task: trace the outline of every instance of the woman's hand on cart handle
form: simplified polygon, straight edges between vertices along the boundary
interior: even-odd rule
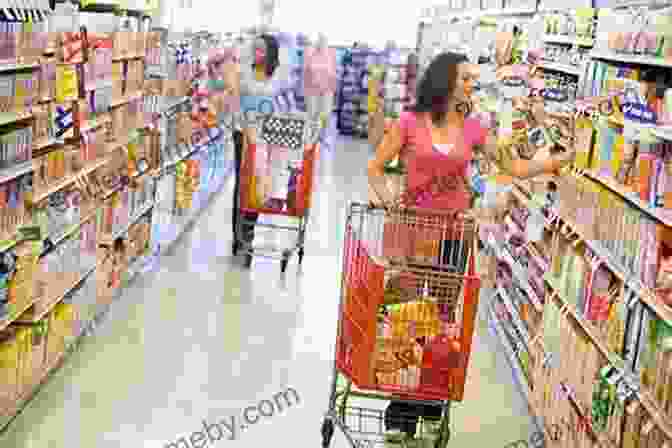
[[[397,208],[395,204],[391,202],[378,200],[370,200],[369,203],[369,207],[373,210],[383,210],[387,212],[391,212]]]
[[[373,193],[369,199],[370,205],[374,208],[380,208],[389,211],[394,208],[394,203],[393,196],[390,190],[387,186],[387,181],[384,175],[378,175],[370,173],[369,176],[369,187],[372,193]]]

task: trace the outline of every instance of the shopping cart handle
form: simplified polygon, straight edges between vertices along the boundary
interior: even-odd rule
[[[392,212],[403,213],[411,215],[422,215],[427,216],[427,215],[455,217],[455,218],[463,220],[470,220],[475,219],[474,214],[468,210],[464,211],[460,210],[444,209],[432,209],[423,207],[407,206],[401,206],[397,204],[377,204],[371,201],[366,205],[362,204],[358,204],[361,208],[366,208],[371,211],[376,210],[382,210],[386,212]]]
[[[389,209],[383,204],[377,204],[372,201],[371,201],[365,206],[370,210],[383,210],[387,211]]]

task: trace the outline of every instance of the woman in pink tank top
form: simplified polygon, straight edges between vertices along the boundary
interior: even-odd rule
[[[377,149],[376,156],[368,165],[369,183],[384,205],[392,205],[394,197],[387,187],[384,170],[387,163],[399,157],[407,168],[407,192],[405,196],[406,205],[435,210],[466,211],[471,207],[471,193],[468,181],[468,169],[477,148],[491,154],[496,154],[495,140],[491,138],[490,130],[482,127],[479,120],[466,117],[469,111],[470,99],[475,78],[465,57],[454,53],[445,53],[436,57],[428,67],[417,89],[417,97],[414,110],[403,114],[398,123],[392,126]],[[421,414],[425,421],[440,421],[442,408],[434,405],[415,405],[393,400],[386,411],[385,422],[388,430],[399,430],[411,437],[415,434],[418,418]],[[548,173],[553,173],[569,161],[571,156],[564,154],[542,161],[513,160],[506,169],[512,177],[526,178]],[[456,241],[443,241],[441,248],[441,264],[458,273],[465,273],[467,259],[463,251],[457,249]]]

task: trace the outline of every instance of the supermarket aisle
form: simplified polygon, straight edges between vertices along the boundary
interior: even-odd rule
[[[278,262],[255,261],[251,271],[244,270],[230,255],[230,185],[204,213],[192,230],[162,260],[157,270],[138,279],[113,308],[95,337],[87,340],[0,439],[0,447],[31,448],[143,448],[225,446],[226,442],[245,447],[276,446],[290,442],[299,447],[320,446],[319,427],[326,407],[331,374],[337,303],[340,237],[347,201],[366,198],[364,167],[369,151],[364,143],[344,142],[323,157],[320,166],[321,177],[314,201],[313,218],[303,269],[299,273],[293,260],[285,280],[280,279]],[[450,446],[499,446],[526,437],[533,431],[522,399],[512,384],[511,374],[499,346],[482,323],[478,328],[465,402],[456,406],[453,413],[454,439]],[[264,419],[253,427],[236,430],[236,441],[169,445],[180,438],[203,429],[203,421],[216,422],[240,415],[242,410],[289,388],[297,390],[300,402],[275,417]],[[333,447],[346,447],[343,437],[336,433]]]

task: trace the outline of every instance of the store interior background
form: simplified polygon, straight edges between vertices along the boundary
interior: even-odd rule
[[[321,441],[320,429],[328,403],[337,322],[345,215],[349,201],[365,201],[367,194],[366,162],[374,153],[366,139],[338,136],[335,145],[321,153],[303,267],[298,268],[294,257],[286,277],[279,277],[278,261],[256,260],[249,271],[231,253],[231,219],[233,176],[228,172],[222,189],[189,231],[162,256],[156,270],[138,277],[122,295],[91,338],[59,369],[5,433],[0,433],[0,448],[116,448],[121,447],[170,448],[170,442],[200,429],[203,420],[220,420],[292,386],[300,394],[300,404],[239,434],[239,441],[214,444],[234,443],[247,448],[281,444],[316,447]],[[493,291],[483,290],[464,400],[454,406],[451,417],[452,439],[447,446],[504,447],[518,440],[530,440],[538,429],[500,341],[487,319],[485,307],[493,301]],[[396,2],[377,0],[340,0],[336,2],[310,2],[306,0],[276,0],[272,29],[326,36],[331,47],[350,47],[358,41],[380,49],[391,41],[401,48],[415,48],[422,11],[437,4],[436,0]],[[259,21],[259,0],[154,0],[159,6],[151,25],[166,28],[176,33],[204,31],[227,33],[253,28]],[[580,0],[553,0],[562,11],[584,5]],[[330,447],[343,448],[350,446],[338,430]],[[97,14],[88,14],[81,22],[95,29]],[[357,402],[358,406],[385,407],[386,402]],[[598,0],[596,6],[609,7]]]
[[[437,2],[430,0],[419,0],[412,2],[390,2],[379,0],[344,0],[336,2],[313,2],[306,0],[276,0],[276,6],[272,25],[279,30],[299,30],[308,35],[316,36],[318,32],[324,33],[332,46],[350,46],[356,41],[365,42],[375,47],[383,47],[388,40],[394,40],[402,47],[412,48],[416,45],[417,25],[422,9],[433,5]],[[213,32],[224,32],[235,31],[252,26],[259,21],[259,1],[251,1],[235,2],[235,7],[228,1],[217,2],[212,0],[162,0],[157,17],[159,23],[176,31],[197,30],[205,30]]]

